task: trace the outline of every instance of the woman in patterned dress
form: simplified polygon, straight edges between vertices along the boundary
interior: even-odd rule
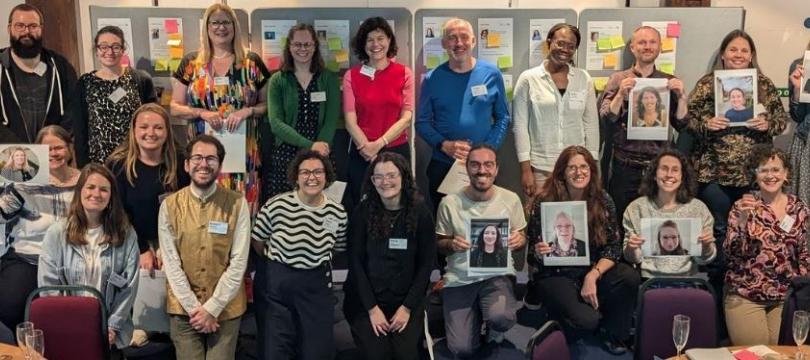
[[[113,150],[126,139],[132,114],[143,104],[157,101],[151,77],[145,72],[122,64],[127,46],[122,29],[115,26],[105,26],[98,31],[94,39],[94,46],[99,63],[101,67],[79,77],[78,89],[80,101],[81,114],[73,128],[75,139],[75,147],[77,162],[80,167],[89,162],[104,163]]]
[[[266,82],[270,74],[259,55],[248,51],[242,42],[240,26],[232,9],[226,5],[217,3],[210,6],[206,11],[203,18],[205,29],[202,33],[200,50],[186,55],[173,75],[172,85],[173,91],[170,111],[173,117],[189,120],[190,135],[213,132],[215,136],[237,131],[245,123],[246,145],[245,173],[223,173],[217,181],[224,187],[244,193],[251,208],[251,214],[255,214],[258,208],[260,185],[258,173],[260,154],[259,121],[266,112]],[[234,153],[235,149],[228,149],[228,153]]]

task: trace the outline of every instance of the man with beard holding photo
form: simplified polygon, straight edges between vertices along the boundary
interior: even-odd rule
[[[10,11],[8,26],[11,47],[0,49],[0,143],[33,143],[39,130],[48,125],[59,125],[70,131],[76,114],[75,101],[77,97],[69,95],[76,90],[77,75],[74,68],[63,56],[42,46],[43,20],[42,13],[35,7],[25,4],[19,4]]]

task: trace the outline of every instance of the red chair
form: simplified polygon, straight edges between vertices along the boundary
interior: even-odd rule
[[[107,310],[103,300],[103,296],[94,288],[86,286],[70,285],[62,286],[46,286],[37,288],[29,295],[26,306],[25,319],[34,323],[35,328],[43,330],[45,350],[44,355],[50,360],[67,360],[80,359],[89,360],[109,358],[109,349],[107,333]]]
[[[534,333],[531,338],[527,347],[527,352],[530,360],[546,360],[550,359],[559,360],[568,360],[571,358],[565,336],[560,326],[556,321],[550,320],[544,324],[541,328]]]

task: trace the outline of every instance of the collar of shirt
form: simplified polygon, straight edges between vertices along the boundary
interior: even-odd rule
[[[637,77],[644,78],[652,77],[656,74],[657,70],[657,69],[654,64],[653,67],[653,69],[651,73],[647,76],[644,75],[637,71],[634,64],[634,66],[630,68],[631,72]]]
[[[207,189],[201,189],[193,184],[189,186],[191,186],[191,193],[197,198],[203,202],[205,202],[208,198],[214,194],[217,188],[217,184],[214,184]]]
[[[540,67],[542,76],[549,77],[551,76],[551,73],[547,70],[546,66],[549,60],[544,60]],[[567,73],[569,80],[574,74],[574,67],[572,64],[568,64],[568,69]]]

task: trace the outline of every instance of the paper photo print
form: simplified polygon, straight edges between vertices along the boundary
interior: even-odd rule
[[[746,126],[749,120],[754,118],[757,95],[757,76],[756,69],[740,69],[738,70],[714,70],[714,76],[715,80],[714,84],[715,94],[715,115],[718,117],[724,117],[728,119],[731,126]]]
[[[545,266],[585,266],[590,265],[589,240],[587,221],[587,209],[585,201],[571,201],[567,202],[545,202],[541,204],[541,219],[543,230],[543,241],[547,242],[553,251],[544,257],[543,262]]]
[[[509,218],[474,218],[469,220],[467,228],[467,238],[471,244],[471,248],[467,251],[468,261],[468,275],[472,276],[484,274],[504,274],[508,272],[508,260],[510,256],[510,251],[508,247],[509,229]]]
[[[2,144],[0,147],[0,183],[48,184],[49,176],[49,169],[48,165],[49,157],[49,149],[47,145],[17,144]]]
[[[804,52],[803,65],[805,70],[805,74],[801,80],[801,91],[799,95],[800,102],[805,103],[810,103],[810,81],[810,77],[807,75],[810,75],[810,50]]]
[[[698,240],[701,232],[701,220],[697,218],[641,218],[642,237],[646,240],[642,246],[642,252],[644,256],[699,256],[702,252],[702,247]]]
[[[628,115],[627,138],[631,140],[667,140],[669,137],[669,113],[670,103],[669,99],[670,93],[667,86],[667,79],[637,79],[635,85],[630,94]]]

